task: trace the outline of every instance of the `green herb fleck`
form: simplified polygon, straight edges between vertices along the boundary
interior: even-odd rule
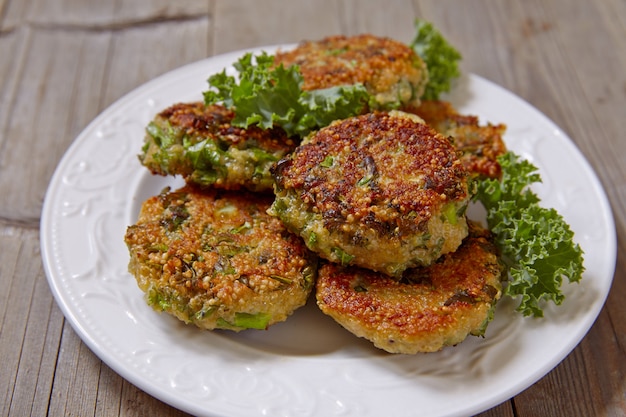
[[[252,227],[251,223],[247,221],[241,225],[230,230],[230,232],[234,234],[238,234],[244,231],[250,230]]]
[[[293,280],[289,279],[276,275],[270,275],[270,278],[275,280],[283,284],[288,284],[286,285],[292,284]]]
[[[454,204],[451,203],[444,207],[443,212],[443,216],[445,220],[452,225],[456,225],[458,222],[458,212]]]
[[[342,266],[346,266],[350,264],[354,258],[354,255],[351,255],[347,253],[342,249],[337,247],[333,247],[331,251],[334,256],[335,256]]]
[[[260,329],[258,330],[266,329],[271,319],[271,315],[267,313],[253,313],[255,314],[240,312],[235,313],[234,326],[241,328],[250,329]]]
[[[218,307],[216,306],[209,306],[203,308],[195,313],[193,317],[194,320],[202,320],[207,317],[211,316],[213,314],[217,311]]]
[[[330,155],[329,155],[324,158],[324,159],[320,164],[320,166],[325,168],[329,168],[333,165],[334,161],[334,157]]]

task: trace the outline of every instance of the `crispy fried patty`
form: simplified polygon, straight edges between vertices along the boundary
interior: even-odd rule
[[[482,335],[491,318],[496,301],[500,298],[503,267],[498,258],[496,248],[491,241],[489,232],[473,224],[470,228],[470,234],[456,252],[445,255],[432,266],[407,270],[400,281],[369,270],[328,263],[320,267],[316,290],[316,299],[321,310],[355,335],[372,341],[376,347],[394,353],[435,352],[446,346],[458,344],[469,335]]]
[[[486,125],[480,125],[478,117],[471,115],[460,115],[449,102],[441,101],[423,101],[419,106],[406,108],[405,110],[418,115],[429,125],[443,135],[452,138],[454,146],[461,152],[460,159],[470,174],[478,177],[499,178],[501,174],[501,167],[496,158],[506,152],[506,147],[502,138],[507,126],[502,124],[494,125],[490,123]]]
[[[468,203],[467,174],[449,141],[424,124],[414,115],[393,111],[389,113],[377,112],[335,122],[306,138],[292,154],[278,162],[272,170],[276,181],[275,188],[276,199],[269,212],[277,216],[293,231],[303,237],[309,248],[328,260],[346,265],[357,265],[398,277],[405,268],[430,264],[442,255],[455,250],[468,233],[464,212]]]
[[[279,51],[275,56],[275,63],[287,66],[297,64],[304,78],[303,90],[316,90],[340,85],[363,84],[374,99],[370,106],[374,108],[392,109],[404,104],[417,104],[423,92],[428,79],[426,66],[419,56],[409,46],[394,40],[366,34],[351,37],[339,36],[328,37],[318,41],[305,41],[292,51]]]
[[[128,227],[125,238],[130,254],[129,270],[135,277],[139,286],[146,294],[146,300],[155,310],[168,312],[183,321],[206,329],[223,328],[237,331],[248,328],[263,329],[277,322],[283,321],[297,308],[304,305],[313,285],[316,271],[316,260],[298,237],[288,232],[279,220],[265,213],[272,199],[259,194],[214,190],[201,191],[189,185],[171,193],[168,189],[144,202],[137,224]]]
[[[270,166],[295,148],[295,143],[280,129],[263,130],[257,127],[243,129],[230,125],[235,113],[222,106],[217,105],[207,106],[200,102],[176,104],[162,111],[149,123],[140,160],[153,174],[166,175],[182,175],[188,183],[227,189],[239,189],[244,188],[254,191],[272,191],[272,181],[269,171]]]

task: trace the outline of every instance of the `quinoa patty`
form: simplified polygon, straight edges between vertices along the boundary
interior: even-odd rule
[[[306,248],[300,238],[288,232],[279,220],[266,214],[272,198],[260,194],[215,190],[201,190],[188,185],[176,191],[164,190],[160,195],[152,197],[143,204],[138,222],[127,229],[125,240],[130,253],[129,271],[134,275],[140,288],[145,292],[148,304],[158,311],[164,311],[187,323],[206,329],[223,328],[237,331],[249,328],[263,329],[277,322],[283,321],[297,308],[304,305],[312,289],[316,271],[316,259]]]
[[[438,351],[445,346],[458,344],[469,335],[482,335],[492,316],[495,304],[501,295],[501,280],[504,269],[488,231],[472,224],[470,228],[470,234],[456,252],[445,255],[434,264],[428,267],[407,270],[400,281],[369,270],[328,263],[320,267],[316,290],[317,303],[321,310],[355,335],[370,340],[375,346],[388,352],[409,354]]]
[[[408,107],[405,111],[416,114],[420,117],[430,126],[443,135],[452,138],[455,148],[461,152],[460,159],[471,175],[479,177],[497,178],[501,177],[501,167],[497,160],[498,156],[504,154],[507,150],[502,137],[506,129],[504,124],[492,124],[480,125],[478,117],[471,115],[463,115],[458,113],[448,101],[423,101],[419,106]]]
[[[269,169],[271,165],[295,148],[296,144],[280,129],[263,130],[257,127],[243,129],[230,125],[235,113],[219,105],[206,106],[200,102],[174,104],[161,112],[147,125],[144,145],[139,159],[153,174],[166,175],[182,175],[188,183],[227,189],[239,189],[244,188],[254,191],[272,191],[272,181]]]
[[[293,231],[303,237],[308,247],[330,261],[369,268],[398,278],[406,268],[428,265],[444,254],[456,250],[467,233],[465,213],[469,198],[466,172],[449,141],[426,125],[416,116],[401,112],[393,111],[389,113],[377,112],[335,122],[306,138],[292,154],[278,162],[272,169],[275,179],[275,200],[269,212],[277,216]]]
[[[426,66],[420,57],[407,45],[391,39],[365,34],[350,37],[342,36],[331,36],[318,41],[306,41],[301,43],[294,50],[277,52],[275,56],[275,65],[282,64],[286,67],[297,64],[304,78],[303,90],[317,90],[342,85],[363,84],[374,100],[370,104],[371,108],[381,108],[386,109],[397,108],[401,105],[417,104],[423,92],[428,79]]]

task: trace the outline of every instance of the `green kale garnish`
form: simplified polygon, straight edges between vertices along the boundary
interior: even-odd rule
[[[526,316],[543,317],[543,312],[539,302],[549,300],[560,305],[564,298],[561,287],[564,276],[571,282],[579,282],[584,271],[582,248],[573,241],[574,232],[555,209],[540,207],[538,197],[529,187],[533,183],[542,181],[536,167],[512,152],[508,152],[499,158],[503,173],[502,179],[485,179],[477,181],[477,193],[475,197],[487,209],[487,223],[495,238],[509,273],[509,281],[505,289],[505,294],[514,297],[520,297],[520,304],[516,309]]]
[[[454,48],[432,24],[419,18],[415,22],[416,34],[414,39],[410,45],[425,63],[428,71],[429,79],[424,93],[421,99],[428,100],[437,100],[440,94],[451,90],[451,80],[460,76],[460,72],[458,64],[462,57],[458,50]]]
[[[227,75],[225,70],[208,78],[209,90],[204,92],[205,104],[223,103],[226,107],[235,109],[235,116],[232,125],[245,128],[256,124],[265,130],[275,126],[280,126],[291,136],[304,136],[312,130],[325,126],[336,120],[358,115],[368,102],[369,96],[364,86],[360,84],[334,87],[311,91],[302,90],[303,79],[298,66],[291,66],[286,69],[283,65],[273,66],[274,57],[263,52],[258,55],[246,54],[232,65],[238,73],[237,77]]]

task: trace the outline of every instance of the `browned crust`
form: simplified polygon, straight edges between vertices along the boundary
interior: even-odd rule
[[[446,204],[463,200],[468,196],[466,172],[458,159],[454,148],[449,141],[427,126],[408,117],[393,116],[387,113],[376,112],[336,122],[316,133],[293,153],[290,157],[281,161],[273,170],[278,190],[295,190],[305,204],[310,205],[312,211],[323,214],[328,221],[328,228],[338,227],[342,224],[360,222],[369,227],[393,230],[417,230]],[[338,167],[326,167],[324,163],[330,157]]]
[[[469,236],[456,252],[445,255],[436,263],[428,267],[406,270],[403,279],[399,281],[369,270],[352,267],[342,267],[336,264],[324,264],[320,269],[317,283],[316,296],[319,308],[356,335],[371,340],[378,347],[394,353],[411,353],[436,351],[447,345],[459,343],[470,334],[479,332],[489,317],[489,310],[501,293],[500,281],[503,268],[488,232],[473,225]]]
[[[444,136],[452,137],[454,145],[461,153],[460,159],[466,168],[471,174],[483,177],[496,178],[501,177],[501,168],[497,160],[498,156],[504,154],[507,150],[502,137],[507,129],[504,124],[490,124],[480,126],[478,117],[471,115],[460,115],[448,101],[423,101],[419,106],[406,108],[404,110],[418,115],[428,124]]]
[[[234,112],[220,105],[205,106],[203,102],[191,102],[189,103],[177,103],[170,106],[158,113],[157,117],[168,120],[172,126],[176,126],[182,129],[189,135],[197,135],[216,134],[230,128],[230,123],[234,117]]]
[[[244,129],[231,125],[236,113],[218,104],[208,106],[201,102],[191,102],[189,103],[177,103],[163,110],[157,115],[157,119],[162,119],[162,123],[167,121],[172,128],[181,130],[189,138],[198,142],[207,137],[214,136],[235,146],[240,143],[247,141],[255,141],[258,147],[271,152],[276,151],[291,151],[295,146],[294,141],[288,137],[284,131],[278,128],[268,129],[262,129],[254,125]]]
[[[272,190],[273,182],[269,170],[272,164],[293,150],[296,146],[295,141],[279,128],[265,130],[253,125],[246,129],[233,126],[234,113],[220,105],[207,106],[200,102],[174,104],[158,113],[147,126],[144,145],[139,156],[140,162],[154,174],[163,175],[181,175],[189,183],[226,189],[240,189],[244,188],[254,191],[267,192]]]
[[[167,307],[159,307],[187,322],[194,322],[197,313],[210,307],[218,309],[216,317],[228,318],[236,312],[253,313],[279,311],[275,319],[284,320],[291,310],[303,305],[312,287],[316,260],[298,237],[288,232],[280,221],[266,213],[272,199],[261,194],[198,189],[188,185],[176,191],[166,191],[144,202],[138,222],[128,228],[125,237],[131,257],[129,269],[136,278],[140,288],[145,291],[156,291],[159,297],[167,299]],[[215,319],[207,323],[199,323],[200,327],[215,327]],[[148,302],[158,309],[159,305],[148,295]]]
[[[416,80],[427,79],[425,67],[418,55],[407,45],[389,38],[379,37],[367,34],[348,37],[339,35],[327,37],[317,41],[305,41],[299,44],[296,49],[289,51],[278,51],[275,56],[275,61],[277,65],[282,63],[286,67],[294,64],[299,66],[304,79],[303,89],[308,90],[321,89],[340,85],[361,83],[365,85],[371,93],[376,93],[390,90],[400,77]]]

